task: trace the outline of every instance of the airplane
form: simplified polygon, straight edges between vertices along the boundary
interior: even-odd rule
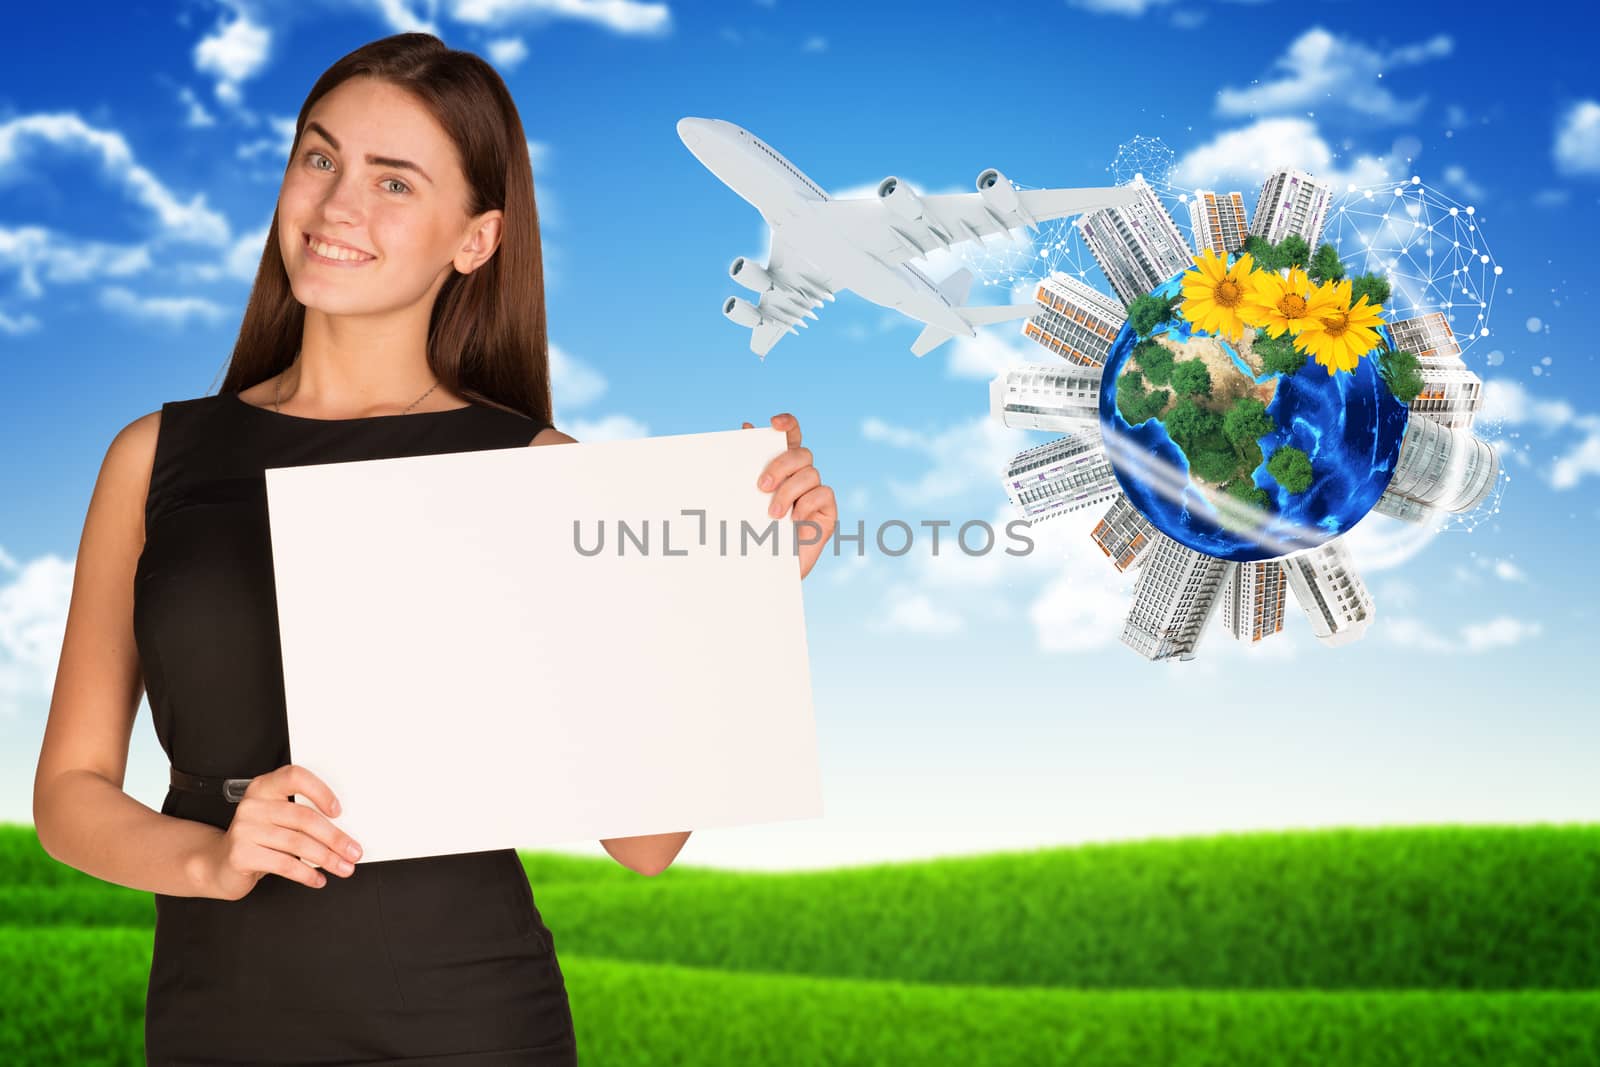
[[[728,267],[732,280],[761,295],[756,305],[732,295],[721,306],[726,318],[751,330],[751,350],[763,358],[782,337],[818,318],[813,310],[845,289],[926,325],[910,348],[919,358],[955,336],[976,337],[976,326],[1028,317],[1038,311],[1037,303],[990,306],[964,305],[974,276],[963,267],[937,284],[908,261],[957,244],[1025,226],[1035,232],[1047,220],[1134,202],[1133,187],[1018,190],[994,167],[978,174],[975,193],[920,196],[893,175],[879,182],[874,197],[835,200],[772,147],[748,131],[726,120],[684,117],[675,128],[688,149],[704,166],[760,212],[772,231],[766,268],[740,255]]]

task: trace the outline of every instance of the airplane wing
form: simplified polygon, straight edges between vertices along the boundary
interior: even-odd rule
[[[766,270],[774,285],[762,293],[756,306],[763,321],[752,329],[751,350],[762,358],[787,333],[796,333],[796,326],[807,327],[806,318],[816,319],[812,309],[822,306],[824,299],[831,300],[840,286],[816,265],[794,253],[773,229]]]
[[[899,216],[876,197],[832,200],[812,206],[821,211],[821,217],[844,229],[856,243],[889,265],[922,256],[938,249],[1049,220],[1132,203],[1136,193],[1132,186],[1029,190],[1016,190],[1017,208],[1006,211],[994,207],[981,193],[945,194],[920,197],[922,216],[918,222]]]

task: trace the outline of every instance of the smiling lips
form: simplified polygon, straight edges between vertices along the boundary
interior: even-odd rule
[[[305,243],[313,261],[349,266],[360,265],[376,257],[348,246],[326,241],[308,232],[305,236]]]

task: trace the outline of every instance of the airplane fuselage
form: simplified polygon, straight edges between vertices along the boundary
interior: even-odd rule
[[[976,330],[959,315],[939,287],[909,263],[889,264],[853,243],[835,227],[821,220],[817,207],[829,199],[825,192],[780,154],[745,129],[722,120],[694,119],[679,127],[686,145],[701,163],[762,215],[772,229],[774,243],[780,238],[796,255],[825,267],[832,281],[874,303],[960,336],[976,336]]]

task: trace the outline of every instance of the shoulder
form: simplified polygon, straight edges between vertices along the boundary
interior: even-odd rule
[[[529,447],[556,444],[578,443],[576,440],[553,426],[549,426],[539,431],[537,435],[529,442]]]
[[[117,532],[117,540],[138,545],[143,544],[145,504],[150,484],[163,411],[157,410],[134,419],[116,433],[107,448],[91,498],[89,524],[105,531],[109,522]]]

